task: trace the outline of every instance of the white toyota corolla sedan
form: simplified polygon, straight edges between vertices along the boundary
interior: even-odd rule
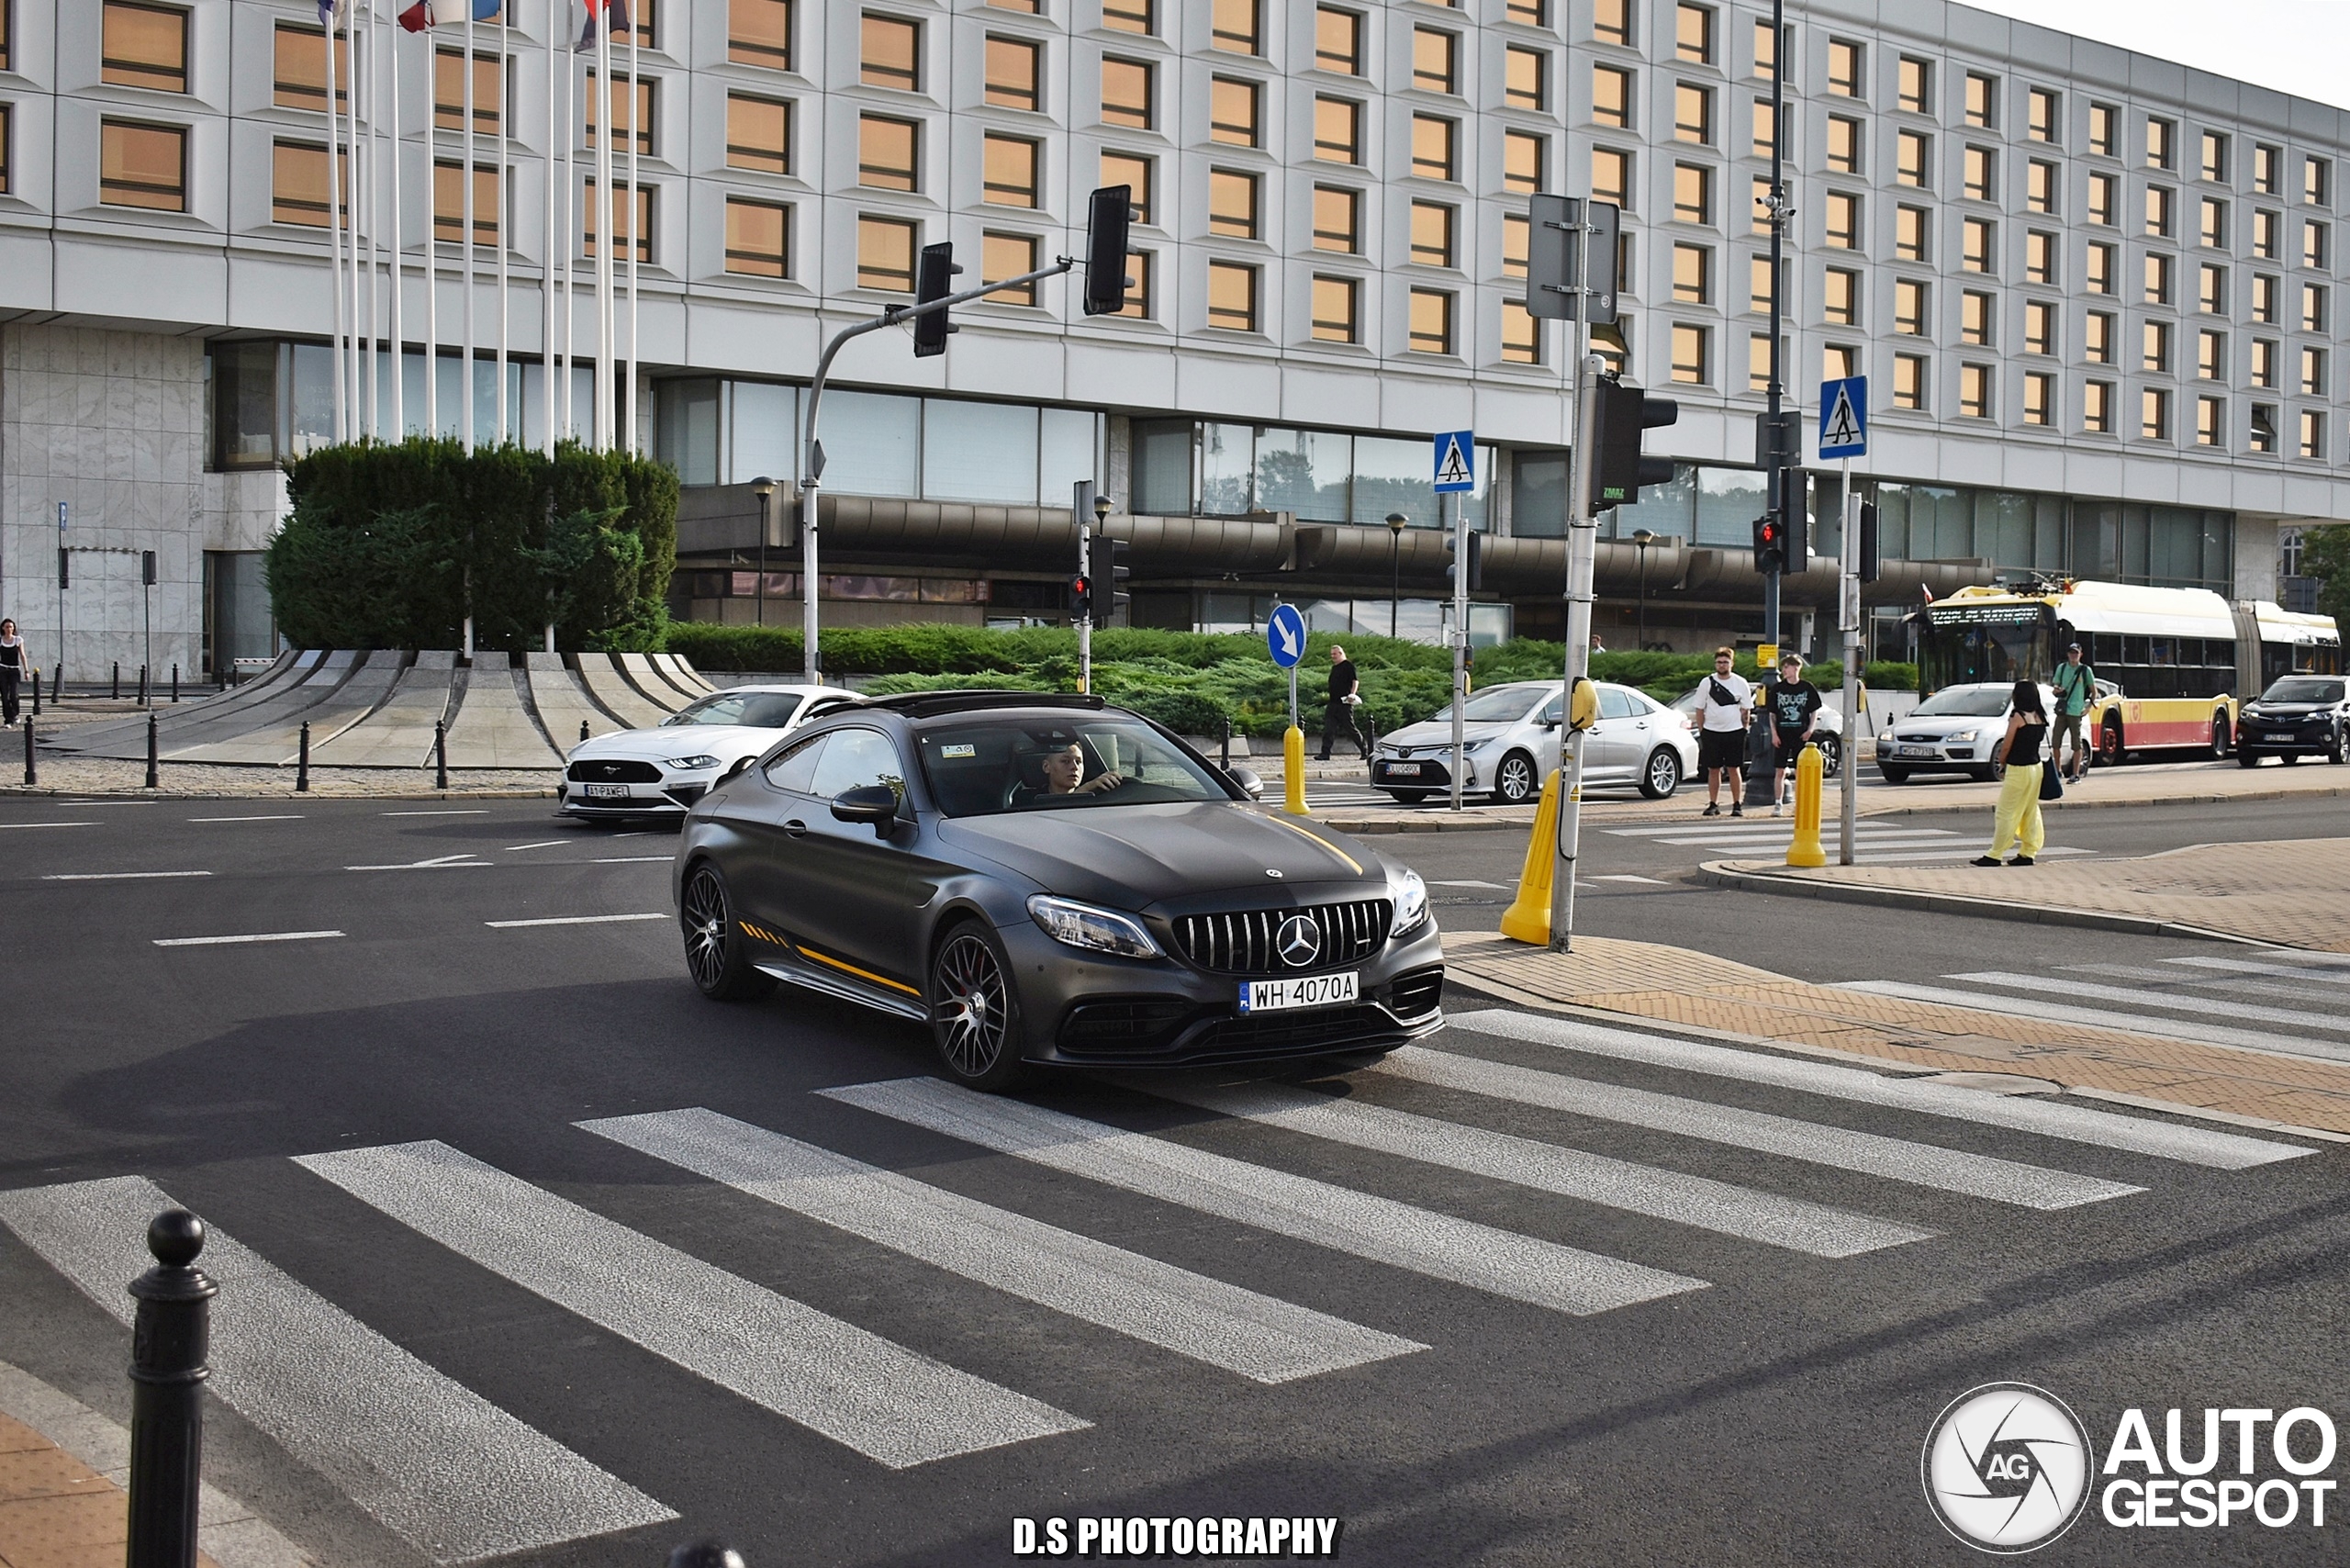
[[[558,793],[564,813],[583,818],[679,817],[739,760],[762,755],[788,731],[821,712],[858,700],[855,691],[821,686],[775,684],[730,687],[696,700],[655,727],[615,733],[585,740],[571,751]]]

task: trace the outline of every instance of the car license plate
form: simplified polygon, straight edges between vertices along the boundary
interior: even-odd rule
[[[1387,766],[1386,772],[1393,777],[1418,777],[1421,772],[1421,765],[1415,762],[1393,762]]]
[[[1326,1006],[1354,1002],[1359,998],[1359,979],[1356,970],[1342,973],[1242,982],[1239,987],[1239,1013],[1247,1014]]]
[[[2289,732],[2284,733],[2264,733],[2262,739],[2270,743],[2288,743],[2296,737]]]
[[[1893,748],[1893,755],[1898,757],[1931,758],[1936,753],[1931,746],[1909,745],[1897,745]]]
[[[630,797],[630,788],[624,784],[589,783],[584,785],[584,792],[587,798],[593,800],[624,800]]]

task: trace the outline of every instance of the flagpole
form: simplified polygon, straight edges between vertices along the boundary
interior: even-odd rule
[[[498,342],[495,360],[497,444],[504,445],[517,439],[510,425],[507,378],[509,352],[509,251],[512,207],[509,193],[509,124],[513,106],[507,39],[510,37],[509,16],[501,9],[498,18],[497,136],[495,145],[497,174],[494,187],[498,208],[495,223],[497,250]]]
[[[475,450],[476,394],[475,372],[476,317],[474,250],[476,240],[475,190],[475,91],[474,24],[471,0],[467,0],[463,29],[462,148],[462,224],[461,259],[463,368],[460,380],[461,431],[465,451]]]
[[[438,200],[437,122],[439,111],[439,47],[428,29],[427,53],[429,62],[426,124],[424,282],[424,308],[425,319],[424,375],[425,424],[428,436],[437,439],[442,434],[438,415]]]
[[[564,438],[576,438],[576,419],[571,372],[576,359],[576,274],[573,236],[577,231],[578,198],[575,130],[578,129],[577,89],[580,66],[576,51],[565,63],[563,243],[562,336],[564,350],[562,398]]]
[[[621,448],[632,454],[638,450],[637,419],[640,238],[636,227],[639,220],[638,183],[641,138],[639,84],[639,47],[641,29],[638,19],[632,12],[629,16],[628,102],[629,106],[627,265],[628,332],[627,375]]]
[[[592,17],[597,42],[597,130],[596,161],[598,189],[596,216],[597,249],[595,285],[598,332],[595,392],[595,445],[599,452],[612,450],[613,404],[612,348],[614,267],[610,248],[613,226],[612,95],[610,19],[611,0],[605,0],[603,17]]]
[[[567,0],[547,0],[546,109],[546,135],[543,163],[545,208],[543,250],[543,337],[540,354],[543,387],[543,440],[546,456],[553,457],[556,438],[556,303],[557,132],[556,58],[565,27],[557,24],[558,7],[562,7],[567,23]]]
[[[339,0],[324,12],[324,83],[329,119],[329,195],[333,342],[332,363],[334,375],[333,407],[335,439],[339,444],[350,439],[350,415],[346,395],[347,364],[342,227],[349,204],[347,161],[341,146],[341,123],[338,108],[339,88],[337,27]]]
[[[404,150],[400,119],[401,108],[397,40],[387,33],[386,49],[391,134],[387,174],[391,270],[389,306],[391,440],[406,440],[404,393],[405,344],[403,306],[406,269],[402,233],[400,191],[400,163]]]
[[[376,110],[371,78],[379,40],[373,30],[381,23],[375,0],[368,0],[368,29],[363,36],[365,47],[354,60],[353,97],[363,107],[367,130],[362,163],[363,196],[359,205],[367,244],[364,290],[356,308],[362,328],[361,375],[366,434],[380,439],[380,381],[376,355],[376,330],[378,250],[378,216],[373,207],[376,198]]]

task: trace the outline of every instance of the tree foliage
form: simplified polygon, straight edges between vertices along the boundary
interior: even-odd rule
[[[2333,616],[2338,626],[2350,623],[2350,525],[2308,526],[2303,534],[2301,569],[2304,576],[2321,579],[2318,597],[2318,611]]]

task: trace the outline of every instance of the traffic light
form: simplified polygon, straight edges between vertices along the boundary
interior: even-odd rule
[[[58,582],[61,592],[70,586],[70,560],[68,548],[61,546],[58,551]]]
[[[1097,622],[1107,623],[1118,609],[1130,603],[1131,595],[1122,590],[1122,586],[1131,576],[1131,568],[1121,563],[1130,547],[1126,541],[1113,539],[1097,531],[1089,539],[1088,576],[1091,579],[1093,611]]]
[[[1132,192],[1126,185],[1094,189],[1090,199],[1086,273],[1082,299],[1083,313],[1090,315],[1118,314],[1125,308],[1127,283],[1126,269]]]
[[[1092,612],[1091,586],[1090,577],[1080,573],[1069,579],[1067,591],[1067,614],[1072,622],[1091,619]]]
[[[151,587],[159,583],[157,553],[151,550],[141,552],[141,580],[143,586]]]
[[[1863,502],[1859,509],[1859,529],[1858,581],[1874,582],[1880,577],[1879,510],[1874,502]]]
[[[1807,473],[1799,467],[1785,467],[1776,471],[1780,487],[1776,506],[1784,536],[1783,570],[1800,574],[1808,567],[1808,487]]]
[[[939,242],[924,246],[920,252],[917,271],[916,305],[923,305],[953,293],[952,278],[963,270],[954,263],[952,242]],[[927,357],[945,353],[947,335],[957,330],[948,320],[949,310],[941,308],[913,318],[913,353],[916,357]]]
[[[1766,574],[1785,570],[1786,560],[1784,522],[1776,512],[1767,511],[1752,521],[1752,540],[1754,568],[1758,573]]]
[[[1472,530],[1466,532],[1467,570],[1465,591],[1472,593],[1483,589],[1483,534]],[[1454,583],[1460,570],[1460,564],[1454,556],[1452,539],[1448,533],[1446,543],[1447,559],[1446,577],[1449,585]]]
[[[1590,507],[1593,512],[1637,501],[1640,487],[1668,484],[1675,468],[1670,458],[1644,456],[1640,449],[1643,431],[1677,423],[1678,407],[1676,400],[1651,396],[1637,388],[1623,386],[1613,375],[1601,376],[1592,389],[1596,401],[1596,437],[1590,465]]]

